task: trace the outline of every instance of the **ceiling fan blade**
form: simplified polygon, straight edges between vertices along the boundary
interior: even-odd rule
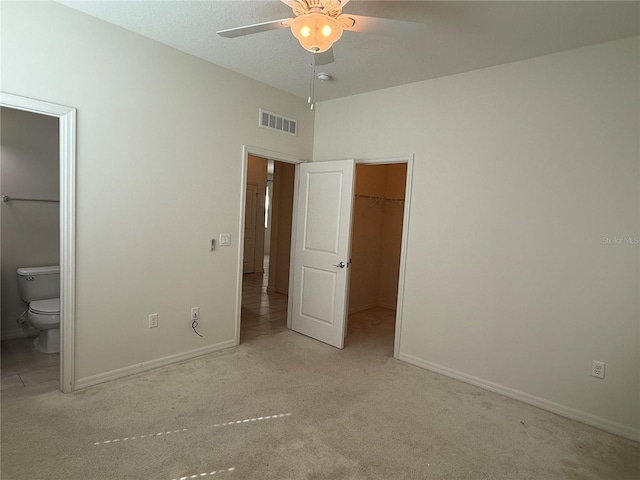
[[[227,38],[233,38],[262,32],[272,30],[284,28],[290,28],[285,22],[290,19],[281,19],[273,21],[254,24],[217,31],[216,33]]]
[[[427,24],[421,23],[384,18],[346,14],[342,15],[351,18],[355,21],[354,26],[345,28],[345,30],[358,32],[371,33],[399,37],[405,37],[418,36],[427,32]]]
[[[296,0],[281,0],[281,2],[292,8],[294,8],[299,2]]]
[[[315,63],[318,67],[319,66],[327,65],[334,62],[335,61],[332,48],[329,49],[324,52],[315,54]]]

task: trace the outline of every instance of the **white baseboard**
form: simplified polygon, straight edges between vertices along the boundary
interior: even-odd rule
[[[369,304],[353,308],[350,308],[348,313],[350,314],[359,312],[371,309],[376,307],[379,305],[376,303],[371,303],[373,304]]]
[[[374,308],[382,308],[392,310],[396,310],[396,306],[394,305],[376,303],[372,303],[370,304],[369,304],[353,308],[353,309],[350,308],[348,313],[351,314],[356,313]]]
[[[27,337],[35,335],[38,335],[38,330],[34,329],[30,327],[18,327],[18,328],[7,330],[1,331],[1,336],[2,340],[9,340],[19,338]]]
[[[396,310],[396,305],[394,304],[386,304],[382,303],[377,305],[378,307],[383,308],[390,310]]]
[[[578,410],[501,385],[497,384],[436,364],[418,358],[411,355],[400,353],[398,359],[414,365],[450,377],[522,402],[589,425],[634,441],[640,441],[640,430],[616,423],[594,415]]]
[[[281,294],[287,296],[288,296],[288,291],[283,291],[282,289],[269,287],[267,289],[267,293],[272,293]]]
[[[130,366],[95,375],[76,380],[74,390],[78,390],[128,376],[168,365],[225,349],[236,345],[234,339],[221,343],[177,354],[172,355]]]

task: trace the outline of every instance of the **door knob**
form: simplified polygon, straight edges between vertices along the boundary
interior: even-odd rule
[[[346,266],[344,261],[343,263],[342,261],[340,262],[339,263],[339,264],[333,265],[340,268],[344,268]]]

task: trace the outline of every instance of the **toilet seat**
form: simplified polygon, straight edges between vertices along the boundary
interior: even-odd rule
[[[33,301],[29,304],[28,321],[31,325],[39,331],[39,335],[34,341],[35,348],[40,352],[50,354],[60,352],[60,298],[48,299]]]
[[[60,315],[60,298],[54,298],[52,299],[47,299],[34,301],[29,304],[29,310],[33,313],[47,315]]]
[[[45,329],[59,328],[60,318],[60,301],[59,297],[54,299],[49,299],[34,301],[29,304],[28,318],[31,324],[36,328],[40,330]]]

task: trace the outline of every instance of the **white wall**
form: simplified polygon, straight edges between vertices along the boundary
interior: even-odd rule
[[[2,91],[78,108],[77,161],[76,380],[85,384],[103,379],[108,372],[203,348],[232,345],[235,338],[238,262],[243,143],[305,159],[311,157],[313,120],[305,101],[53,2],[2,2]],[[258,107],[300,120],[297,138],[257,127]],[[231,232],[232,246],[208,251],[208,238]],[[202,339],[191,332],[189,314],[191,306],[200,306]],[[159,314],[159,328],[148,329],[148,313]]]
[[[639,248],[636,242],[639,232],[639,41],[637,37],[482,70],[321,103],[316,108],[314,159],[390,157],[415,153],[400,356],[410,362],[470,381],[631,437],[640,438],[640,373]],[[591,360],[606,361],[606,379],[591,378]],[[631,243],[606,243],[603,238],[631,237]]]
[[[16,272],[17,268],[33,266],[58,265],[60,244],[59,225],[59,203],[10,201],[0,203],[1,213],[1,317],[2,338],[5,339],[37,332],[26,325],[16,323],[17,318],[25,311],[25,305],[19,296]],[[17,198],[59,200],[59,127],[57,118],[3,107],[1,111],[0,193]]]

